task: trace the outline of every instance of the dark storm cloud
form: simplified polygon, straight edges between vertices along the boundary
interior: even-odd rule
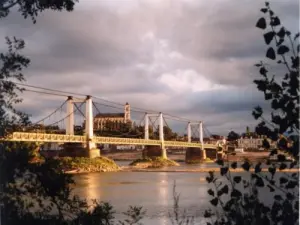
[[[93,95],[120,102],[129,102],[138,107],[167,112],[181,116],[202,119],[217,132],[224,132],[231,128],[244,130],[244,126],[255,123],[251,115],[252,108],[257,105],[265,105],[262,94],[257,91],[252,81],[259,77],[257,69],[253,65],[264,58],[266,47],[263,38],[263,32],[255,27],[255,23],[262,14],[259,10],[265,4],[261,1],[246,0],[224,1],[149,1],[129,1],[124,4],[112,1],[88,1],[80,2],[72,13],[58,12],[46,12],[40,15],[35,25],[15,13],[0,21],[0,37],[15,35],[25,39],[27,43],[25,53],[33,61],[25,73],[29,83],[56,89]],[[283,1],[275,0],[270,3],[282,20],[285,26],[292,31],[298,30],[299,21],[299,3],[295,0]],[[59,101],[39,96],[40,100],[24,101],[24,107],[31,111],[35,104],[41,106],[32,112],[35,116],[47,114]],[[209,90],[209,84],[218,84],[220,87]],[[274,66],[277,72],[283,70]],[[0,44],[0,49],[6,47]]]

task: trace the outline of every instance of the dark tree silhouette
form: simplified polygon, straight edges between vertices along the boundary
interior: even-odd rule
[[[277,154],[277,150],[272,150],[271,155],[277,155],[277,161],[271,163],[269,159],[265,162],[269,167],[267,172],[263,172],[262,163],[253,164],[246,160],[241,166],[247,175],[238,175],[231,172],[237,169],[237,162],[230,163],[219,159],[217,163],[221,165],[220,172],[222,179],[215,176],[214,172],[209,172],[209,176],[206,179],[212,188],[208,190],[208,194],[212,196],[211,204],[215,207],[217,212],[214,212],[210,209],[206,211],[204,216],[212,220],[206,224],[225,225],[248,225],[252,224],[261,225],[270,224],[295,225],[299,223],[299,170],[298,166],[299,137],[295,138],[293,143],[289,143],[289,139],[284,135],[286,132],[292,134],[299,134],[299,46],[295,47],[296,41],[299,37],[299,33],[293,36],[286,28],[280,25],[280,20],[270,7],[270,3],[266,2],[265,7],[260,10],[265,15],[258,20],[256,27],[264,30],[270,28],[264,35],[265,42],[268,46],[273,42],[274,46],[267,48],[266,57],[272,60],[278,60],[277,63],[284,66],[287,71],[281,83],[275,80],[275,76],[269,79],[267,65],[262,62],[256,64],[263,79],[254,81],[257,86],[258,90],[264,92],[266,102],[271,100],[271,106],[273,110],[271,114],[272,121],[268,122],[263,116],[263,111],[260,107],[256,107],[253,113],[254,118],[263,120],[256,128],[256,132],[261,135],[265,135],[275,141],[278,141],[278,149],[293,153],[294,161],[286,162],[286,156],[282,154]],[[284,169],[291,169],[297,166],[295,173],[283,173]],[[266,138],[263,143],[266,148],[271,148],[269,143]],[[270,204],[266,202],[266,199],[270,200]]]

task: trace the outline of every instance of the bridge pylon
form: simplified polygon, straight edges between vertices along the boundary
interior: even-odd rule
[[[152,116],[159,117],[159,138],[161,145],[159,146],[146,146],[144,150],[145,152],[145,154],[144,155],[149,157],[160,156],[166,159],[167,157],[167,153],[164,142],[163,123],[164,122],[163,118],[163,114],[161,112],[158,114],[150,114],[146,113],[145,116],[145,125],[144,129],[145,133],[145,137],[144,135],[145,140],[149,140],[149,117],[154,117]]]
[[[191,142],[192,136],[192,125],[194,125],[198,126],[199,136],[199,141],[201,144],[201,151],[195,151],[195,149],[193,148],[188,148],[186,152],[186,161],[191,160],[199,160],[206,159],[206,150],[204,149],[203,134],[203,122],[201,121],[199,122],[188,122],[187,130],[188,142]]]
[[[79,102],[84,102],[85,104],[85,130],[86,142],[80,145],[81,144],[71,143],[65,144],[65,150],[62,155],[67,155],[82,156],[92,158],[99,157],[100,155],[100,150],[96,148],[96,144],[93,141],[93,124],[94,126],[93,119],[93,104],[91,96],[87,96],[85,99],[75,100],[74,100],[72,96],[69,96],[67,102],[67,115],[68,115],[66,123],[66,135],[74,135],[74,103]]]

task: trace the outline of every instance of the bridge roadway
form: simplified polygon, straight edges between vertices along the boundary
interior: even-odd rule
[[[35,142],[56,142],[56,143],[60,142],[65,143],[65,142],[72,143],[84,143],[87,141],[85,136],[77,135],[50,134],[44,133],[34,133],[18,132],[14,132],[5,138],[6,141]],[[140,145],[149,145],[160,146],[162,141],[158,140],[151,140],[141,139],[127,138],[105,137],[94,136],[91,141],[97,144],[117,144]],[[176,141],[164,141],[164,146],[169,147],[195,147],[200,148],[202,147],[201,143],[186,142]],[[203,147],[205,148],[216,149],[218,146],[211,144],[204,144]]]

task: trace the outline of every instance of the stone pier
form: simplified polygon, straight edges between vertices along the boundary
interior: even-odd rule
[[[145,149],[143,151],[143,158],[144,158],[148,157],[154,159],[152,158],[160,157],[167,158],[167,154],[166,149],[161,148],[161,146],[145,146]]]
[[[206,156],[205,151],[200,150],[202,149],[190,147],[186,149],[186,151],[185,162],[189,163],[190,162],[194,162],[194,163],[203,161],[203,160],[205,157]]]

